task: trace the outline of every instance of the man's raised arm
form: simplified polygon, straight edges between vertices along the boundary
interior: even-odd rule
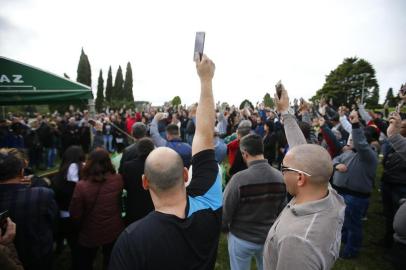
[[[289,100],[288,93],[283,86],[280,99],[276,93],[275,96],[275,101],[277,108],[278,112],[280,112],[283,119],[285,133],[290,149],[297,145],[303,144],[307,143],[305,138],[302,132],[297,123],[294,115],[288,113],[289,107]]]
[[[208,149],[214,149],[213,140],[214,125],[215,117],[214,100],[212,90],[212,81],[214,74],[215,66],[213,62],[204,54],[200,62],[196,62],[196,66],[197,72],[200,78],[201,86],[201,92],[196,114],[196,126],[195,133],[192,145],[192,155],[194,155],[201,151]]]

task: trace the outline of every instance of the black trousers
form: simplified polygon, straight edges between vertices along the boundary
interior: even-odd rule
[[[387,248],[391,247],[393,243],[393,236],[394,232],[393,227],[393,223],[394,217],[399,207],[399,200],[406,197],[406,185],[394,184],[383,182],[382,185],[382,197],[383,209],[384,215],[386,219],[385,226],[386,227],[384,243]]]
[[[77,256],[78,261],[77,262],[77,269],[80,270],[92,270],[93,268],[93,263],[98,251],[99,247],[86,247],[79,244],[77,244],[77,249],[75,253]],[[115,242],[113,242],[100,246],[102,247],[103,259],[103,269],[108,269],[108,266],[110,258],[111,253]]]

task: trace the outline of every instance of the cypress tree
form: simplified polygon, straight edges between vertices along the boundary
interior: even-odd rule
[[[124,93],[123,85],[124,83],[122,71],[121,66],[119,66],[119,67],[116,74],[114,85],[114,89],[113,100],[124,100],[126,97]]]
[[[130,62],[129,61],[126,68],[126,72],[124,86],[125,99],[128,101],[134,102],[133,89],[133,81],[132,70]]]
[[[113,91],[112,74],[112,70],[110,65],[108,72],[108,75],[106,85],[105,100],[109,103],[110,103],[113,97]]]
[[[79,82],[86,85],[91,87],[91,70],[90,63],[88,59],[88,57],[84,52],[83,47],[82,49],[78,66],[77,73],[77,82]]]
[[[99,113],[102,110],[104,98],[103,94],[104,86],[104,82],[101,68],[100,71],[98,80],[97,93],[96,101],[95,102],[96,109]]]

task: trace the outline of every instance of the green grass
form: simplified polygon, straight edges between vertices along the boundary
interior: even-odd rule
[[[392,269],[391,265],[383,259],[385,251],[382,247],[377,246],[372,243],[382,239],[384,235],[384,219],[382,209],[381,195],[378,189],[382,172],[382,166],[380,165],[378,169],[376,185],[373,192],[370,203],[367,216],[368,220],[364,222],[364,233],[363,246],[359,257],[352,260],[344,260],[338,259],[334,265],[333,270],[387,270]],[[216,270],[229,269],[230,270],[226,236],[222,233],[220,240],[217,259],[215,267]],[[69,248],[65,248],[64,252],[55,260],[54,269],[63,270],[70,269],[70,259]],[[99,252],[95,265],[95,269],[101,269],[101,255]],[[256,269],[254,260],[253,259],[251,269]]]

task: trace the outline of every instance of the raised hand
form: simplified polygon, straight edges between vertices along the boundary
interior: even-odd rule
[[[394,112],[390,114],[389,119],[389,126],[387,130],[387,134],[389,138],[390,137],[399,133],[401,128],[401,118],[399,114],[399,113]]]
[[[351,123],[353,124],[358,123],[359,123],[359,116],[357,111],[353,110],[350,114],[349,118]]]

